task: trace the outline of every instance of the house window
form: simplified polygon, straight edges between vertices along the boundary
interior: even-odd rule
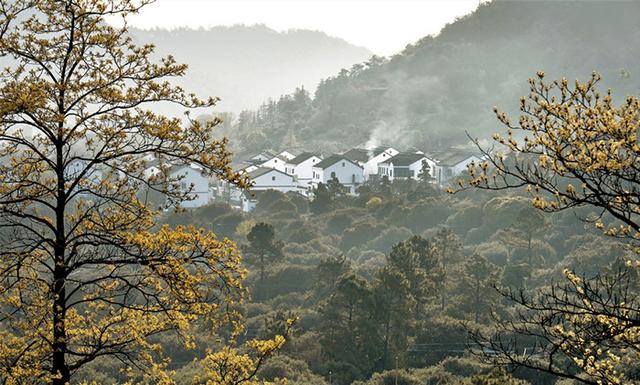
[[[342,167],[345,167],[345,162],[342,162]]]
[[[276,177],[274,176],[272,176],[272,181],[275,181],[276,179]]]
[[[331,178],[335,178],[336,176],[335,172],[331,172]]]

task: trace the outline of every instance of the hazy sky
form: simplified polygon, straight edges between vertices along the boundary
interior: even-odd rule
[[[140,28],[166,27],[171,28],[185,26],[194,28],[221,25],[245,24],[249,25],[260,23],[279,31],[291,29],[304,29],[321,30],[330,35],[342,38],[356,45],[363,46],[380,55],[390,55],[398,52],[408,44],[424,36],[437,33],[447,23],[474,10],[480,0],[158,0],[153,4],[144,8],[140,14],[131,18],[130,23]]]

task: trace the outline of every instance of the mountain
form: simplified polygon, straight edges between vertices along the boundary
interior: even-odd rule
[[[180,29],[172,30],[158,29],[148,30],[134,29],[130,31],[136,43],[154,43],[158,56],[173,55],[179,62],[189,64],[189,69],[185,77],[175,81],[187,90],[201,96],[217,96],[222,99],[216,110],[238,112],[244,109],[253,108],[270,97],[276,97],[301,85],[313,90],[320,79],[329,76],[342,68],[364,60],[372,55],[367,49],[354,46],[341,39],[328,36],[322,32],[303,30],[293,30],[281,33],[262,25],[248,26],[239,25],[230,27],[215,27],[208,29]]]
[[[409,45],[400,53],[386,60],[376,59],[344,70],[322,81],[314,95],[306,97],[298,90],[272,105],[263,105],[257,113],[245,116],[234,127],[233,141],[247,151],[256,150],[262,137],[265,147],[296,142],[306,149],[334,151],[369,142],[373,144],[384,142],[401,147],[418,146],[429,151],[467,141],[466,131],[475,137],[485,137],[502,130],[492,111],[493,105],[512,113],[517,113],[520,97],[528,93],[528,78],[535,76],[536,71],[545,71],[547,80],[562,78],[588,80],[594,70],[603,75],[601,90],[611,87],[618,100],[640,91],[640,2],[522,1],[494,1],[479,6],[476,11],[449,24],[436,36],[429,36]]]

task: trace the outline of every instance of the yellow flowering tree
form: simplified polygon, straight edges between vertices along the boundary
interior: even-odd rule
[[[640,99],[629,95],[620,106],[615,106],[611,90],[602,96],[596,88],[601,77],[595,72],[587,83],[576,81],[572,87],[566,79],[549,83],[544,81],[544,73],[539,72],[537,79],[530,79],[530,94],[520,101],[521,116],[515,124],[506,113],[494,109],[497,117],[507,128],[506,135],[495,134],[494,138],[501,148],[486,150],[477,145],[484,154],[484,162],[469,165],[470,180],[459,182],[462,188],[474,187],[483,189],[498,190],[523,188],[531,195],[534,206],[546,212],[553,212],[575,207],[588,205],[599,209],[602,215],[598,218],[584,218],[596,222],[596,226],[605,230],[608,235],[627,238],[638,238],[640,234],[640,195],[638,191],[640,180],[640,145],[637,137],[640,118]],[[615,226],[608,226],[600,220],[604,216],[614,219]]]
[[[124,370],[154,383],[171,383],[161,348],[152,338],[167,332],[178,333],[187,348],[195,346],[192,328],[206,324],[214,330],[230,324],[233,337],[241,330],[241,321],[234,309],[244,296],[242,280],[245,275],[235,243],[191,227],[157,227],[154,221],[157,213],[146,200],[149,191],[163,194],[169,207],[195,198],[173,166],[197,166],[204,173],[244,187],[249,183],[230,169],[226,141],[213,138],[212,131],[217,121],[203,124],[189,118],[168,118],[152,112],[148,106],[166,102],[189,109],[211,107],[217,99],[201,100],[166,81],[184,74],[186,68],[169,57],[152,62],[153,45],[135,46],[126,31],[126,18],[152,0],[0,0],[0,58],[9,65],[0,76],[0,339],[0,380],[5,384],[40,383],[65,384],[84,366],[106,357],[120,361]],[[282,336],[272,341],[254,342],[257,354],[238,363],[238,371],[245,375],[282,344]],[[112,27],[104,21],[106,17],[121,18],[125,27]],[[154,173],[145,171],[153,159],[161,160]],[[214,363],[227,350],[207,359]]]
[[[459,180],[460,189],[475,188],[490,190],[522,189],[531,196],[533,206],[545,212],[554,212],[586,205],[597,209],[597,217],[582,218],[610,236],[620,238],[637,256],[640,237],[640,147],[637,136],[640,125],[640,100],[631,95],[617,106],[610,91],[603,95],[596,89],[601,77],[595,72],[589,81],[571,84],[565,79],[548,83],[544,79],[544,73],[539,72],[536,79],[530,79],[530,94],[520,102],[521,115],[515,124],[506,114],[495,109],[496,116],[507,128],[505,135],[494,135],[499,148],[483,149],[484,161],[469,166],[469,180]],[[540,370],[588,384],[616,384],[633,382],[625,375],[626,363],[635,362],[640,358],[640,303],[635,299],[638,293],[636,266],[622,266],[617,270],[587,279],[565,270],[567,284],[553,284],[549,289],[533,294],[507,289],[501,293],[515,303],[514,315],[505,319],[496,319],[496,334],[489,336],[474,330],[471,334],[477,343],[490,348],[484,357],[497,364],[522,366]],[[523,352],[523,344],[529,344],[529,349]]]

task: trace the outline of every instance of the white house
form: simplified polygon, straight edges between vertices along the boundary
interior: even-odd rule
[[[238,173],[242,175],[247,174],[261,167],[258,165],[253,164],[249,162],[234,162],[230,165],[233,172]]]
[[[336,177],[340,183],[346,187],[348,187],[351,193],[355,193],[356,188],[364,182],[364,169],[358,163],[347,158],[343,155],[332,155],[313,166],[313,185],[315,186],[319,183],[325,184],[334,177]]]
[[[274,156],[266,161],[259,164],[259,168],[264,168],[275,169],[280,171],[285,172],[286,164],[287,164],[287,160],[282,158],[278,156]]]
[[[154,158],[155,159],[150,159],[146,160],[144,165],[143,176],[147,179],[157,175],[161,172],[161,165],[159,160]]]
[[[322,161],[321,157],[315,154],[309,152],[305,152],[288,161],[285,167],[285,173],[294,176],[297,183],[300,188],[302,193],[304,194],[312,189],[313,185],[313,167],[317,164]]]
[[[246,212],[250,212],[254,210],[258,202],[260,194],[263,192],[261,191],[252,191],[254,192],[243,190],[240,197],[240,207],[242,211]],[[265,191],[267,190],[262,190]]]
[[[260,153],[253,156],[246,161],[246,163],[253,164],[260,164],[265,162],[271,159],[277,155],[269,151],[264,151]]]
[[[411,178],[416,180],[419,179],[420,172],[422,169],[423,161],[429,165],[431,175],[435,176],[435,161],[425,156],[424,153],[399,153],[387,160],[378,164],[379,169],[378,173],[380,177],[386,176],[390,181],[399,178]]]
[[[190,196],[192,199],[181,203],[181,207],[188,208],[197,208],[208,204],[210,200],[209,178],[202,173],[202,168],[194,165],[179,165],[177,166],[173,166],[169,171],[169,179],[180,178],[179,183],[180,190],[184,192],[190,191]]]
[[[356,162],[363,167],[364,180],[368,180],[370,177],[378,174],[378,167],[379,163],[383,162],[398,154],[400,152],[391,147],[376,147],[371,149],[353,148],[342,155],[349,159]]]
[[[287,161],[289,161],[295,158],[297,156],[292,153],[288,151],[284,150],[284,151],[279,152],[276,156]]]
[[[297,191],[298,187],[293,176],[277,169],[261,167],[247,174],[253,183],[251,191],[258,191],[271,189],[283,192],[293,191]]]
[[[467,165],[474,161],[477,165],[482,160],[481,156],[475,153],[468,152],[457,150],[452,150],[451,152],[443,153],[437,158],[438,160],[435,170],[436,170],[435,177],[439,184],[442,185],[454,178],[460,175],[467,170]]]

